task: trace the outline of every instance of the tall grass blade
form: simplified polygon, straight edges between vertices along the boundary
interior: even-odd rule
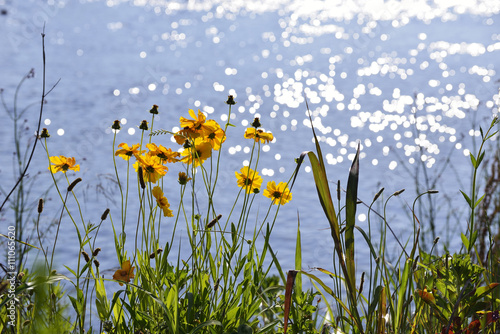
[[[345,242],[346,251],[345,251],[347,270],[348,274],[345,279],[349,281],[351,286],[355,286],[355,261],[354,254],[355,250],[354,237],[354,231],[356,215],[357,196],[359,173],[359,158],[360,146],[359,143],[349,174],[346,193],[346,219]],[[352,296],[352,301],[357,301],[356,297]],[[353,291],[349,292],[353,294]]]
[[[300,223],[300,218],[298,217],[297,238],[296,242],[295,257],[295,270],[300,271],[302,268],[302,259],[301,244]],[[295,280],[295,290],[298,291],[302,291],[302,280],[301,275],[298,275]]]

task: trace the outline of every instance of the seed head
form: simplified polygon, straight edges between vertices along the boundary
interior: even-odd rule
[[[43,211],[43,208],[44,202],[42,198],[40,198],[38,203],[38,207],[37,210],[40,215]]]
[[[234,105],[237,103],[234,100],[234,99],[233,95],[229,95],[227,101],[225,103],[229,105]]]
[[[115,130],[120,130],[121,128],[120,121],[118,120],[116,120],[112,123],[114,124],[110,127]]]
[[[43,128],[41,134],[40,133],[40,138],[49,138],[50,136],[49,132],[48,132],[47,128]]]
[[[159,113],[158,110],[158,105],[154,104],[150,110],[149,113],[150,111],[150,113],[155,115]]]
[[[148,122],[145,120],[143,120],[140,125],[139,128],[139,129],[147,131],[148,129]]]
[[[90,261],[90,257],[89,257],[88,253],[87,253],[84,251],[82,251],[82,254],[84,258],[87,263]]]
[[[68,186],[67,191],[70,192],[71,192],[78,183],[82,181],[82,179],[80,178],[78,178],[75,180]]]

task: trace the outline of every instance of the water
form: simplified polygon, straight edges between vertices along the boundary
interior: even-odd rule
[[[221,173],[220,194],[232,193],[237,189],[234,174],[248,158],[251,143],[241,137],[253,117],[260,117],[265,129],[274,133],[276,141],[263,147],[260,172],[265,180],[287,181],[296,165],[293,161],[303,151],[313,149],[311,129],[305,106],[306,97],[324,151],[333,193],[337,179],[345,188],[349,167],[357,146],[361,144],[360,198],[369,203],[381,186],[385,187],[387,196],[402,187],[409,190],[387,207],[391,225],[404,243],[410,221],[403,208],[415,198],[414,179],[426,167],[431,178],[445,170],[446,177],[437,183],[441,222],[448,217],[448,204],[460,212],[464,204],[458,189],[467,189],[470,170],[468,155],[479,135],[478,126],[486,127],[493,114],[498,114],[498,75],[496,65],[500,52],[500,3],[496,1],[251,1],[34,1],[17,2],[0,0],[0,7],[8,11],[0,17],[0,58],[1,86],[7,101],[11,101],[14,90],[21,76],[34,67],[38,76],[26,84],[22,96],[25,103],[36,101],[40,95],[42,66],[40,33],[45,23],[48,86],[62,79],[48,97],[42,122],[52,135],[49,146],[51,155],[75,156],[82,169],[80,174],[86,183],[84,207],[87,220],[96,222],[106,207],[114,207],[103,195],[95,196],[96,185],[106,185],[105,176],[112,171],[112,134],[109,127],[116,118],[124,124],[118,140],[132,144],[139,142],[138,125],[153,104],[159,105],[161,114],[155,121],[155,128],[173,129],[190,108],[202,110],[222,124],[227,116],[226,95],[233,94],[237,102],[230,121],[238,127],[231,129],[224,153],[228,158]],[[331,267],[332,243],[312,182],[312,174],[307,166],[302,171],[293,190],[294,200],[282,208],[274,231],[273,244],[285,269],[293,267],[297,212],[300,216],[304,254],[304,267]],[[73,262],[77,255],[73,225],[66,221],[62,228],[63,239],[58,246],[63,252],[58,259],[62,263]],[[2,173],[10,177],[11,129],[2,131]],[[459,247],[458,232],[465,230],[466,216],[451,217],[451,246]],[[112,250],[102,253],[101,265],[111,271],[116,265]],[[39,148],[32,170],[46,170],[43,151]],[[361,206],[358,210],[358,225],[367,228],[367,210]],[[98,242],[109,242],[111,228],[104,225]],[[221,197],[220,212],[227,215],[230,201]],[[438,235],[447,236],[449,225],[440,223],[437,227]],[[165,193],[174,205],[177,188],[173,186]],[[32,108],[28,125],[33,132],[37,110]],[[366,266],[366,253],[357,252],[360,267]],[[268,202],[262,199],[259,204],[259,215],[266,211]],[[164,145],[173,145],[167,137],[161,137]],[[1,187],[11,186],[4,176]],[[176,170],[172,170],[171,182],[175,183]]]

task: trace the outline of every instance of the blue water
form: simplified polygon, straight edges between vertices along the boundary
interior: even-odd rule
[[[486,129],[499,104],[497,62],[500,54],[499,1],[436,2],[418,1],[253,1],[26,1],[22,3],[0,0],[0,8],[8,11],[0,17],[0,82],[7,105],[11,105],[15,88],[21,77],[33,67],[37,75],[22,87],[20,106],[38,101],[41,93],[42,55],[40,34],[45,24],[48,87],[61,80],[47,98],[42,125],[50,130],[49,151],[51,155],[75,156],[81,167],[80,174],[69,173],[70,181],[80,175],[85,181],[79,188],[85,220],[96,223],[105,207],[110,207],[115,220],[119,222],[119,208],[98,191],[100,184],[117,200],[116,190],[106,178],[112,172],[112,134],[109,127],[116,118],[124,123],[117,142],[137,143],[140,139],[137,124],[150,117],[147,112],[154,103],[161,107],[154,128],[173,129],[189,109],[201,109],[210,117],[223,124],[228,111],[224,102],[231,93],[238,103],[233,110],[228,142],[223,149],[225,161],[221,171],[217,207],[226,216],[237,190],[234,174],[249,158],[250,142],[243,139],[243,131],[255,117],[260,117],[265,129],[274,133],[276,140],[263,148],[259,171],[265,180],[287,181],[295,167],[294,159],[303,151],[313,149],[311,129],[305,103],[306,96],[323,149],[334,194],[337,180],[346,188],[347,175],[357,144],[361,144],[360,198],[368,203],[382,186],[386,188],[386,196],[405,187],[407,191],[389,204],[387,214],[392,227],[404,243],[412,227],[406,207],[416,196],[414,180],[425,168],[431,179],[444,172],[445,177],[437,180],[438,234],[453,249],[460,247],[459,232],[465,230],[467,215],[459,189],[468,190],[470,170],[468,152],[474,150],[473,142],[478,140],[480,124]],[[272,240],[283,268],[292,269],[298,213],[301,221],[304,267],[331,267],[333,248],[326,221],[319,205],[309,168],[304,167],[293,189],[293,201],[280,209]],[[2,189],[13,185],[11,163],[13,135],[8,118],[2,113],[4,129],[1,133]],[[58,260],[60,264],[74,263],[78,253],[73,225],[65,218],[62,225]],[[46,157],[42,147],[38,147],[30,174],[43,171],[35,190],[39,192],[50,186]],[[116,267],[115,250],[102,248],[101,266],[112,272]],[[164,191],[174,207],[177,200],[176,175],[180,167],[173,168],[168,173],[172,186]],[[97,245],[109,244],[112,232],[109,223],[102,226]],[[37,106],[26,113],[29,135],[36,129]],[[262,197],[255,205],[255,217],[262,217],[269,203]],[[367,229],[367,209],[361,205],[358,210],[358,225]],[[357,254],[360,268],[367,265],[367,253],[361,246]],[[52,188],[48,208],[59,209],[57,195]],[[2,227],[11,224],[9,213],[2,213]],[[166,135],[156,142],[174,146]],[[136,229],[132,220],[127,226],[130,236]],[[391,249],[396,256],[401,250],[391,241]],[[428,229],[428,221],[421,217],[422,229]],[[57,214],[47,213],[44,218],[48,222]],[[168,237],[169,226],[167,221],[163,231]],[[126,164],[119,160],[122,172]]]

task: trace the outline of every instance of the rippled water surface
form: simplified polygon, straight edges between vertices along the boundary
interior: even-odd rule
[[[228,141],[224,149],[225,163],[220,175],[220,210],[223,214],[230,209],[229,195],[237,192],[234,174],[249,158],[251,143],[242,138],[243,131],[255,117],[260,117],[264,128],[274,133],[276,140],[262,148],[260,171],[265,180],[287,181],[295,167],[294,159],[303,151],[313,149],[311,127],[306,108],[307,99],[315,128],[323,146],[333,190],[338,179],[345,188],[349,167],[357,146],[361,144],[360,199],[369,203],[381,186],[386,188],[386,196],[402,188],[408,189],[400,198],[392,201],[387,214],[395,232],[405,242],[411,221],[403,208],[415,198],[415,179],[432,181],[440,175],[446,175],[433,185],[439,190],[437,233],[453,245],[458,245],[458,233],[465,228],[465,215],[449,215],[449,207],[463,207],[458,189],[467,189],[470,172],[468,155],[480,135],[479,124],[486,128],[492,115],[498,113],[498,61],[500,54],[500,2],[496,1],[251,1],[30,1],[20,2],[0,0],[0,8],[7,11],[0,18],[0,58],[0,82],[6,102],[11,103],[19,78],[34,67],[37,74],[21,91],[23,105],[36,101],[40,94],[42,65],[40,33],[45,22],[48,85],[61,81],[48,97],[42,124],[51,132],[49,148],[51,155],[75,156],[82,168],[81,174],[87,184],[84,209],[90,221],[96,221],[103,210],[113,204],[94,190],[102,183],[109,193],[114,191],[105,176],[112,171],[112,134],[109,127],[116,118],[124,124],[118,140],[132,144],[140,140],[138,125],[153,103],[160,106],[160,117],[155,120],[155,128],[176,129],[179,116],[186,116],[188,109],[200,109],[221,124],[227,120],[226,95],[233,94],[237,103],[233,110]],[[298,213],[301,221],[305,266],[331,266],[332,243],[316,195],[310,170],[307,166],[299,175],[293,192],[294,200],[282,208],[277,222],[273,242],[286,269],[292,266]],[[10,158],[13,145],[12,130],[2,130],[2,174],[10,176]],[[63,262],[75,257],[78,252],[70,241],[74,233],[71,225],[63,226],[64,238],[59,247],[69,250],[60,258]],[[165,192],[174,204],[177,193],[175,177],[177,170],[172,170],[172,188]],[[358,225],[367,227],[367,209],[361,205],[358,210]],[[40,148],[32,172],[46,164]],[[33,108],[26,126],[34,129],[37,110]],[[267,209],[268,202],[262,198],[258,204],[260,218]],[[109,240],[111,231],[108,225],[101,233],[101,241]],[[175,146],[166,135],[156,142]],[[361,249],[358,254],[361,265],[366,257]],[[429,229],[427,221],[422,220],[422,229]],[[4,177],[2,187],[10,186]]]

